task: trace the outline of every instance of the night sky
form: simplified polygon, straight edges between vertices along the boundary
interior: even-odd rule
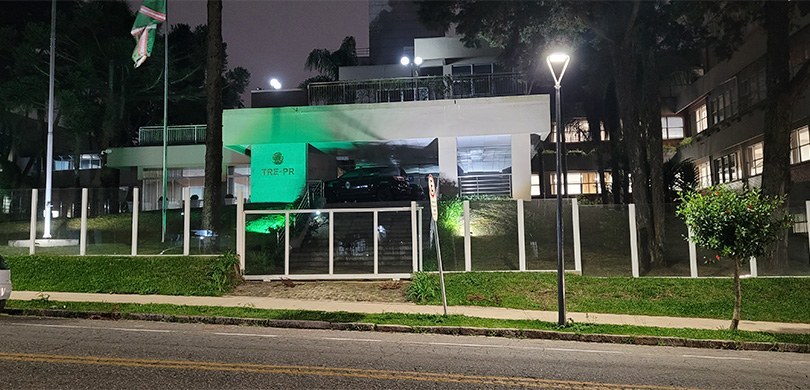
[[[303,80],[315,74],[304,69],[307,53],[316,48],[337,49],[345,36],[355,36],[358,48],[368,47],[368,0],[283,1],[279,0],[223,0],[223,40],[227,43],[228,63],[229,67],[243,66],[251,73],[250,90],[258,88],[269,89],[269,78],[274,77],[281,81],[284,88],[295,88]],[[185,23],[194,26],[207,23],[207,6],[205,0],[168,0],[169,24]],[[128,0],[132,5],[140,6],[141,0]],[[245,103],[249,106],[249,93],[245,93]]]

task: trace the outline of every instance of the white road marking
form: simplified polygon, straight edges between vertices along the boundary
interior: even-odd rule
[[[273,338],[280,337],[277,335],[255,334],[241,333],[219,333],[215,332],[214,335],[231,336],[239,336],[256,337],[260,337]]]
[[[483,348],[511,349],[524,350],[554,351],[567,352],[597,353],[618,354],[623,354],[626,352],[618,351],[594,350],[590,349],[573,349],[557,348],[535,347],[514,346],[504,345],[471,344],[467,343],[457,343],[435,342],[399,342],[405,344],[427,345],[442,346],[470,347]]]
[[[376,339],[365,339],[345,338],[321,337],[320,339],[326,340],[339,341],[353,341],[372,342],[381,342],[384,340]]]
[[[740,360],[749,361],[754,360],[750,358],[734,357],[720,357],[716,356],[694,355],[682,355],[682,357],[693,358],[711,359],[720,360]]]
[[[543,349],[551,351],[572,352],[595,353],[618,354],[623,354],[626,352],[618,351],[597,350],[585,349],[577,349],[557,348],[545,348]]]
[[[174,331],[169,330],[144,329],[128,328],[121,328],[99,327],[83,326],[67,325],[45,324],[16,323],[12,323],[12,325],[25,326],[43,327],[54,328],[68,328],[79,329],[102,330],[124,331],[135,332],[141,332],[164,333],[170,333]]]

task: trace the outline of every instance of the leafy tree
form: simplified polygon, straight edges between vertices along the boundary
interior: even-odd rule
[[[305,69],[312,71],[316,71],[320,74],[303,81],[299,87],[304,88],[311,83],[316,82],[325,82],[338,80],[339,76],[339,67],[344,66],[353,66],[358,64],[356,52],[356,43],[354,37],[348,36],[343,39],[339,48],[333,52],[326,49],[315,49],[310,52],[305,63]]]
[[[224,65],[224,51],[222,37],[222,0],[208,0],[208,11],[207,52],[205,89],[207,94],[207,122],[206,143],[204,203],[202,224],[204,229],[217,230],[222,199],[221,189],[222,183],[222,110],[223,81],[222,72]]]
[[[760,189],[752,189],[739,192],[723,186],[709,187],[702,192],[687,192],[682,195],[682,202],[677,209],[677,213],[692,231],[692,241],[699,246],[715,252],[718,261],[724,258],[734,262],[734,282],[735,302],[730,330],[737,330],[740,319],[741,299],[740,267],[748,259],[764,255],[768,246],[782,237],[783,233],[791,224],[790,218],[780,211],[786,198],[763,195]]]

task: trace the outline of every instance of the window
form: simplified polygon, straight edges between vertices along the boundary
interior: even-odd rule
[[[707,129],[708,127],[707,108],[705,104],[700,106],[695,110],[693,115],[695,128],[695,133],[701,132]]]
[[[662,127],[662,139],[680,139],[684,137],[684,125],[683,118],[676,116],[670,117],[661,117]]]
[[[711,172],[710,167],[708,162],[703,162],[705,163],[698,164],[698,184],[699,188],[703,188],[708,187],[712,185],[711,176]]]
[[[746,149],[746,158],[748,169],[748,176],[754,176],[762,174],[763,162],[763,142],[758,143],[750,146]]]
[[[56,171],[66,171],[73,170],[74,165],[73,164],[73,160],[71,156],[55,156],[53,160],[54,165],[53,170]]]
[[[79,170],[102,169],[102,162],[99,154],[80,154]],[[73,156],[54,156],[54,171],[66,171],[73,170],[75,167]]]
[[[597,172],[576,172],[576,173],[567,173],[567,194],[570,195],[593,194],[597,194],[601,193],[599,182],[599,177]],[[550,174],[551,194],[556,196],[556,174]],[[608,187],[612,180],[610,174],[606,172],[605,175],[605,180]]]
[[[748,109],[764,99],[766,94],[766,86],[765,63],[761,60],[750,65],[738,74],[739,84],[739,105],[741,111]]]
[[[805,213],[796,213],[792,215],[793,219],[793,227],[792,229],[793,233],[808,233],[807,219]]]
[[[102,167],[101,158],[99,154],[82,154],[80,157],[80,167],[79,165],[80,170],[93,169],[101,169]]]
[[[575,119],[565,125],[565,143],[590,142],[592,139],[589,125],[586,119]],[[602,141],[609,140],[609,136],[601,122],[600,124],[600,136]],[[551,142],[556,142],[556,124],[552,124],[552,130],[550,133],[548,140]]]
[[[715,182],[719,184],[722,183],[728,183],[740,179],[738,165],[737,153],[735,152],[713,160],[713,177]]]
[[[791,134],[790,142],[791,152],[791,164],[796,164],[810,160],[810,130],[807,125],[795,130]]]
[[[710,94],[708,101],[708,116],[712,126],[734,116],[737,114],[737,94],[736,77],[713,90]]]
[[[538,174],[534,174],[532,175],[531,176],[531,196],[540,196],[541,194],[540,176]]]

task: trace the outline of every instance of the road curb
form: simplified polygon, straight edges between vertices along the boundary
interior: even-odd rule
[[[585,334],[532,329],[467,327],[451,326],[411,326],[405,325],[344,322],[333,322],[309,320],[258,319],[231,317],[201,316],[187,316],[138,313],[91,312],[45,309],[7,309],[1,312],[10,315],[67,318],[117,320],[132,320],[183,323],[197,323],[219,325],[231,325],[282,328],[369,331],[396,333],[428,333],[433,334],[559,340],[598,343],[627,344],[715,349],[765,351],[803,353],[810,353],[810,344],[751,342],[745,342],[725,340],[707,340],[670,337],[599,334]]]

